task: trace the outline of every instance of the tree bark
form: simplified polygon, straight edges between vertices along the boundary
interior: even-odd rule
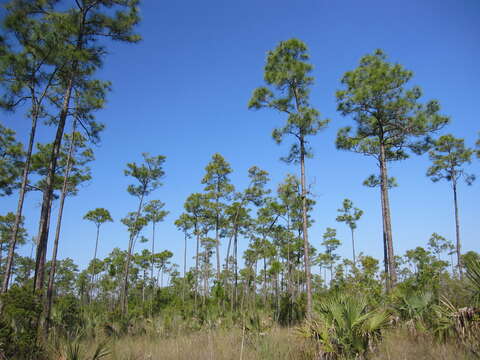
[[[68,193],[68,182],[73,160],[73,156],[75,149],[75,141],[76,121],[74,121],[72,131],[71,139],[64,177],[60,199],[57,220],[51,264],[47,291],[46,312],[45,310],[46,318],[46,332],[48,332],[50,324],[51,310],[53,301],[54,283],[57,261],[58,246],[59,242],[62,219],[65,200]],[[97,229],[97,243],[98,241],[98,227]]]
[[[235,263],[234,264],[234,271],[235,275],[234,282],[234,306],[235,310],[237,308],[238,294],[238,264],[238,259],[237,244],[238,238],[237,229],[235,229],[234,242],[234,259]]]
[[[457,184],[455,179],[454,178],[452,184],[454,199],[454,206],[455,218],[456,240],[456,246],[457,264],[460,277],[461,278],[463,277],[461,253],[461,247],[460,228],[459,211],[458,207],[457,190]]]
[[[199,274],[199,254],[200,238],[200,234],[198,229],[198,225],[199,224],[195,223],[195,229],[194,227],[196,238],[196,246],[195,267],[195,306],[196,308],[197,300],[197,295],[199,291],[199,286],[198,282]]]
[[[215,238],[216,257],[217,265],[217,281],[220,282],[220,275],[221,271],[220,264],[220,256],[219,245],[220,241],[219,236],[219,223],[218,204],[218,199],[217,201],[217,212],[216,219]]]
[[[99,238],[99,234],[100,224],[97,224],[96,239],[95,247],[94,252],[93,262],[92,269],[92,284],[94,283],[95,279],[95,267],[96,263],[98,246]]]
[[[303,232],[302,230],[304,245],[304,263],[306,278],[307,306],[306,313],[307,319],[310,319],[312,315],[312,300],[311,277],[310,267],[309,250],[308,232],[307,213],[307,196],[305,174],[305,148],[304,139],[300,137],[300,153],[301,175],[302,208],[302,224]]]
[[[380,143],[380,164],[381,186],[382,208],[382,212],[384,229],[383,230],[386,247],[387,256],[386,263],[388,264],[387,285],[387,290],[390,290],[396,282],[396,274],[393,244],[391,224],[390,209],[388,191],[388,176],[386,163],[385,146],[382,141]]]
[[[36,257],[35,277],[34,290],[42,290],[44,285],[46,249],[47,250],[50,215],[53,197],[54,178],[63,135],[69,108],[73,85],[73,77],[72,75],[67,84],[61,111],[60,114],[55,138],[52,149],[46,181],[46,188],[43,194],[38,237],[37,258]]]
[[[151,277],[153,280],[154,272],[154,262],[155,244],[155,227],[156,223],[157,222],[153,221],[152,230],[152,247],[151,264]]]
[[[32,116],[32,122],[30,131],[28,147],[22,177],[22,182],[19,194],[19,198],[17,208],[14,225],[12,230],[12,234],[10,239],[4,277],[1,290],[1,293],[6,293],[8,289],[10,279],[12,270],[14,255],[18,234],[20,226],[24,201],[28,179],[35,136],[38,117],[36,111],[33,111]]]
[[[128,280],[130,264],[132,255],[132,251],[134,242],[140,231],[136,231],[136,233],[132,233],[130,237],[125,268],[125,274],[123,286],[122,310],[122,313],[127,314],[128,312]],[[144,196],[142,193],[140,200],[139,206],[136,214],[134,227],[139,218],[144,200]]]
[[[354,230],[355,229],[351,228],[351,232],[352,246],[353,263],[354,269],[356,266],[356,258],[355,247],[354,234]]]
[[[184,282],[182,294],[183,301],[185,301],[185,295],[187,282],[186,275],[186,267],[187,249],[187,233],[185,229],[184,238],[184,257],[183,262],[184,260],[183,277],[183,282]]]

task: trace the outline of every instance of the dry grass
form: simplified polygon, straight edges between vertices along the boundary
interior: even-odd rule
[[[280,359],[304,360],[312,357],[308,355],[309,347],[295,336],[293,330],[274,328],[264,335],[244,335],[241,329],[205,331],[175,338],[161,339],[150,338],[145,336],[141,337],[130,337],[117,340],[112,346],[112,360],[152,360],[156,359],[169,360],[184,360],[223,359],[227,360]]]
[[[376,352],[371,358],[373,360],[463,360],[478,359],[470,354],[459,344],[453,341],[442,344],[434,340],[432,336],[427,334],[419,334],[413,335],[404,330],[397,329],[392,331],[386,335]]]
[[[231,329],[203,330],[185,335],[168,337],[141,335],[143,336],[126,336],[110,342],[109,346],[110,354],[104,359],[119,360],[253,360],[320,360],[315,354],[315,347],[298,336],[294,329],[290,329],[274,327],[262,335],[245,334],[241,329],[235,328]],[[478,359],[453,340],[444,344],[435,341],[431,335],[425,334],[418,334],[414,335],[403,329],[395,329],[388,332],[374,353],[366,358],[373,360],[463,360]],[[83,348],[91,353],[95,347],[95,343],[83,343]]]

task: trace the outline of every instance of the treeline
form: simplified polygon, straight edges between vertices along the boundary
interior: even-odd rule
[[[307,46],[297,38],[283,41],[267,55],[264,74],[265,86],[255,89],[248,105],[250,109],[272,109],[285,119],[284,126],[273,130],[272,137],[278,144],[288,137],[294,140],[283,161],[299,166],[298,175],[289,175],[274,188],[266,171],[252,165],[248,172],[248,185],[240,190],[230,182],[231,166],[219,153],[214,154],[200,181],[204,186],[203,192],[191,194],[184,202],[184,211],[174,223],[184,235],[183,268],[171,263],[172,253],[167,250],[158,253],[155,243],[156,226],[168,213],[163,202],[155,198],[155,191],[162,185],[164,156],[143,154],[142,163],[128,163],[123,174],[133,181],[126,190],[138,203],[122,220],[130,239],[125,249],[115,248],[104,260],[97,257],[102,225],[113,220],[107,208],[92,209],[82,217],[96,226],[95,250],[87,267],[81,271],[72,259],[58,260],[64,201],[78,193],[80,184],[93,178],[88,165],[95,158],[90,144],[98,142],[104,125],[95,121],[95,113],[104,106],[111,83],[96,78],[98,69],[103,65],[109,41],[137,42],[141,39],[134,30],[139,21],[138,0],[85,0],[72,2],[33,0],[17,0],[7,3],[0,46],[0,85],[2,89],[1,106],[8,111],[23,112],[32,125],[28,140],[23,144],[12,130],[0,125],[0,195],[18,197],[17,209],[0,217],[0,261],[2,332],[4,341],[0,341],[0,350],[7,354],[15,347],[24,349],[23,358],[39,356],[37,352],[52,329],[68,334],[87,323],[108,324],[117,321],[125,331],[137,318],[152,318],[164,313],[176,313],[199,324],[230,314],[237,316],[264,311],[280,324],[289,325],[314,318],[314,304],[321,304],[327,294],[360,294],[366,298],[370,308],[384,306],[395,291],[405,294],[420,292],[433,294],[429,301],[438,303],[446,291],[456,305],[468,305],[471,300],[463,274],[466,263],[470,280],[480,256],[474,252],[463,253],[461,247],[458,190],[462,181],[470,185],[475,179],[467,167],[480,153],[480,139],[473,148],[451,134],[439,136],[438,132],[451,122],[449,117],[441,114],[438,101],[423,101],[420,87],[410,85],[413,73],[399,64],[390,62],[382,50],[361,57],[358,67],[345,73],[336,96],[339,114],[352,118],[352,125],[338,130],[336,148],[373,157],[378,169],[363,182],[367,186],[380,188],[384,254],[382,270],[378,260],[355,251],[355,230],[364,213],[349,198],[340,203],[336,220],[351,231],[352,259],[341,259],[336,252],[341,243],[333,227],[327,227],[319,250],[311,245],[307,232],[315,222],[311,215],[315,202],[306,179],[306,159],[312,157],[311,139],[329,124],[311,103],[309,95],[314,82]],[[390,162],[404,160],[414,155],[428,154],[431,164],[425,173],[434,182],[446,180],[452,187],[456,239],[452,242],[435,233],[420,246],[401,256],[395,255],[388,190],[397,184],[387,171]],[[26,193],[37,190],[42,196],[38,232],[29,245],[22,215]],[[36,131],[42,122],[51,129],[52,143],[37,144]],[[31,256],[19,256],[19,246],[31,246]],[[58,201],[58,214],[55,223],[51,217],[53,201]],[[189,247],[193,247],[194,266],[187,268]],[[138,243],[150,242],[149,250],[136,251]],[[53,243],[52,259],[47,259],[48,242]],[[238,250],[240,241],[249,245],[242,255]],[[153,236],[145,238],[146,230],[151,226]],[[220,248],[227,249],[223,257]]]

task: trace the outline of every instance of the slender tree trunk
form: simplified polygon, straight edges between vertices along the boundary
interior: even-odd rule
[[[3,243],[0,243],[0,270],[2,265],[3,259]]]
[[[302,208],[302,220],[304,248],[304,263],[306,278],[307,306],[306,313],[307,319],[310,319],[312,315],[312,300],[311,277],[310,267],[309,248],[308,234],[307,211],[307,196],[305,174],[305,146],[303,136],[300,140],[300,153],[301,175]]]
[[[195,224],[195,228],[194,228],[196,236],[196,245],[195,266],[195,306],[196,308],[197,300],[197,295],[199,291],[199,280],[198,282],[199,275],[199,254],[200,238],[200,234],[198,230],[198,226],[196,222]]]
[[[355,229],[351,228],[351,236],[352,244],[353,260],[353,266],[356,267],[356,258],[355,247],[354,234],[354,230]]]
[[[128,248],[126,264],[125,265],[125,274],[123,286],[122,312],[124,314],[128,314],[128,279],[131,259],[132,255],[132,251],[134,242],[140,231],[135,232],[137,233],[132,233],[129,240],[129,244]],[[138,207],[135,219],[135,224],[138,220],[142,207],[144,198],[144,194],[142,194],[140,200],[139,207]]]
[[[183,303],[185,300],[185,295],[187,282],[186,275],[186,268],[187,250],[187,233],[185,230],[184,237],[184,256],[183,260],[184,264],[183,271],[183,280],[184,284],[183,285],[183,290],[182,295]]]
[[[73,161],[73,158],[75,150],[75,143],[76,121],[74,121],[72,131],[69,150],[61,193],[59,205],[53,251],[47,291],[47,297],[45,313],[46,315],[46,326],[45,330],[48,332],[50,320],[54,289],[54,283],[56,271],[58,247],[65,199],[68,194],[68,185],[69,177]],[[98,240],[98,227],[97,229],[97,242]]]
[[[454,199],[455,222],[456,238],[456,246],[457,264],[460,278],[462,278],[463,277],[461,253],[461,247],[460,228],[459,211],[458,207],[457,190],[457,184],[455,179],[453,179],[452,184]]]
[[[98,247],[99,238],[99,234],[100,224],[97,224],[96,239],[94,253],[92,268],[92,285],[95,281],[95,271]]]
[[[15,220],[9,244],[5,273],[2,285],[1,293],[6,293],[8,289],[10,279],[12,270],[14,255],[18,233],[20,226],[24,201],[28,179],[35,136],[38,117],[37,111],[35,109],[32,114],[32,122],[30,131],[29,140],[25,161],[22,177],[22,181],[20,189],[18,202]]]
[[[144,305],[145,301],[145,290],[146,274],[146,270],[145,268],[143,274],[142,291],[142,306]]]
[[[151,277],[153,280],[154,272],[154,263],[155,245],[155,227],[156,223],[157,222],[153,221],[152,230],[152,247],[151,264]]]
[[[388,191],[388,176],[386,163],[385,146],[382,141],[380,144],[380,165],[381,185],[382,207],[382,212],[384,223],[384,227],[383,232],[386,245],[387,255],[386,263],[388,264],[387,287],[388,292],[396,282],[396,274],[393,244],[391,225],[390,209]]]
[[[238,259],[237,244],[238,238],[237,229],[235,229],[234,242],[234,262],[235,260],[234,267],[235,276],[234,285],[234,304],[235,304],[234,308],[236,309],[237,307],[238,287],[237,289],[238,283]]]
[[[74,84],[74,80],[78,66],[78,61],[74,60],[70,69],[69,77],[66,81],[66,86],[61,109],[59,116],[55,138],[53,145],[46,181],[46,187],[43,198],[39,225],[39,229],[36,262],[34,280],[34,291],[43,289],[45,270],[45,263],[49,229],[50,215],[53,198],[53,190],[56,167],[61,145],[64,130],[69,111],[69,107]],[[87,13],[91,8],[82,10],[80,18],[79,28],[75,45],[76,50],[81,50],[84,45],[83,41],[85,25]]]
[[[264,280],[263,284],[264,300],[264,306],[266,309],[267,305],[267,273],[266,268],[267,270],[266,263],[266,257],[264,254],[263,260]]]
[[[62,139],[68,113],[70,101],[72,95],[73,81],[73,77],[72,75],[68,81],[59,118],[55,139],[53,143],[51,156],[49,162],[49,166],[46,181],[46,187],[43,196],[40,219],[38,239],[37,255],[35,271],[35,275],[34,290],[42,290],[44,285],[46,249],[47,251],[48,238],[50,214],[53,198],[53,194],[54,180],[58,157],[60,152]]]
[[[229,265],[229,260],[231,245],[232,241],[232,237],[230,237],[228,242],[227,249],[227,253],[225,261],[225,270],[228,275]],[[224,283],[225,285],[227,280],[225,278]]]
[[[95,240],[95,250],[93,254],[92,274],[92,282],[91,287],[92,293],[90,293],[90,299],[92,299],[93,295],[93,288],[95,281],[95,265],[97,261],[98,240],[100,233],[100,224],[97,224],[97,236]]]
[[[221,271],[220,264],[220,259],[219,242],[220,244],[219,235],[219,216],[217,212],[216,219],[215,236],[216,260],[217,260],[217,280],[219,283],[220,279],[220,275]],[[218,212],[218,199],[217,201],[217,210]]]

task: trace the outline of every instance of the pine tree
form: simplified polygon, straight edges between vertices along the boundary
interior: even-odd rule
[[[130,235],[128,244],[127,259],[125,265],[124,278],[122,296],[122,312],[125,313],[128,311],[128,278],[129,274],[131,257],[135,242],[141,230],[146,224],[148,220],[141,215],[145,198],[152,192],[162,185],[160,181],[164,174],[163,166],[165,159],[163,155],[155,156],[151,156],[147,153],[142,154],[144,163],[139,165],[135,163],[128,163],[127,168],[124,172],[125,176],[130,176],[139,183],[135,185],[133,184],[128,186],[127,190],[129,194],[136,197],[139,201],[137,211],[129,214],[126,218],[122,219],[122,223],[126,225],[129,230]]]
[[[355,248],[354,231],[357,227],[356,222],[363,216],[363,211],[353,206],[353,202],[348,199],[344,199],[343,203],[343,207],[337,210],[341,214],[337,216],[336,221],[340,222],[344,222],[351,230],[352,249],[352,257],[353,265],[355,268],[356,264]]]
[[[202,184],[205,184],[205,190],[211,200],[210,204],[213,214],[212,224],[213,222],[215,233],[215,246],[217,266],[216,272],[217,274],[217,282],[220,282],[221,267],[220,266],[220,233],[225,224],[225,216],[224,214],[226,206],[225,201],[229,200],[234,188],[229,179],[229,175],[232,171],[230,166],[220,154],[217,153],[212,156],[212,161],[205,167],[206,173],[202,180]]]
[[[380,50],[376,50],[373,54],[362,57],[360,64],[356,69],[345,73],[341,81],[345,88],[336,92],[339,113],[345,116],[352,115],[357,127],[353,135],[351,127],[346,127],[339,130],[336,141],[337,148],[375,157],[380,169],[380,177],[385,263],[388,269],[387,280],[387,289],[391,288],[396,281],[396,277],[390,209],[390,205],[388,193],[389,181],[387,164],[391,161],[406,159],[408,155],[408,148],[418,153],[425,149],[426,140],[435,131],[441,128],[448,122],[448,118],[438,114],[440,107],[437,101],[431,101],[425,104],[418,103],[422,93],[419,87],[409,89],[405,87],[412,77],[412,72],[405,69],[401,65],[389,63],[385,54]]]
[[[440,137],[433,143],[433,147],[429,152],[429,157],[433,164],[427,171],[427,175],[433,182],[437,182],[443,179],[451,183],[453,194],[456,239],[456,244],[457,264],[460,274],[462,274],[460,224],[458,202],[457,194],[459,181],[463,178],[468,185],[471,185],[475,179],[474,174],[468,174],[463,167],[471,163],[474,150],[465,146],[463,139],[456,138],[449,134]]]
[[[271,87],[260,87],[255,90],[247,107],[253,109],[268,108],[276,110],[286,115],[287,119],[285,126],[274,130],[272,136],[278,144],[288,135],[294,136],[296,142],[291,146],[288,156],[282,159],[289,163],[300,163],[301,172],[302,220],[303,227],[302,231],[304,243],[304,264],[306,277],[307,297],[307,317],[311,317],[312,311],[312,294],[309,252],[307,206],[307,190],[305,170],[305,158],[312,156],[308,143],[307,137],[317,134],[327,124],[329,120],[320,120],[318,111],[310,105],[309,92],[314,80],[310,73],[314,67],[307,62],[309,58],[306,45],[298,39],[292,39],[282,42],[273,50],[268,53],[264,75],[265,82]]]

